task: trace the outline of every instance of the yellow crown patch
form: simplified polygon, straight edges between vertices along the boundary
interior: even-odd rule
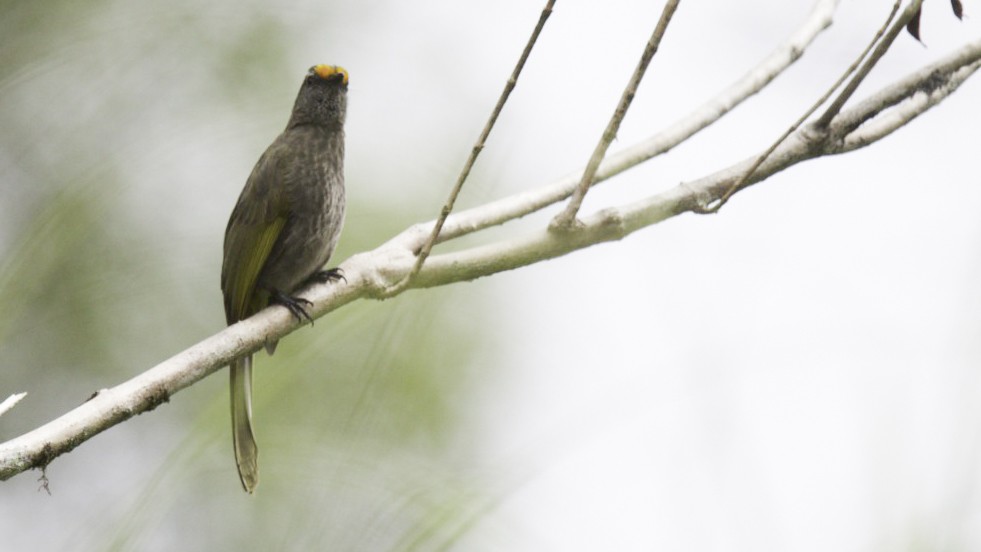
[[[349,79],[348,72],[343,68],[339,66],[321,64],[315,66],[310,69],[311,74],[314,74],[323,79],[327,79],[336,75],[341,75],[343,84],[347,86]]]

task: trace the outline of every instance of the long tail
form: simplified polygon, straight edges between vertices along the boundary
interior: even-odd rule
[[[253,493],[258,483],[258,465],[257,460],[258,450],[252,425],[252,355],[234,361],[230,368],[231,412],[233,431],[233,438],[236,461],[242,485],[247,492]]]

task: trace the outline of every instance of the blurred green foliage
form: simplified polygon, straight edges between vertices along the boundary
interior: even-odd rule
[[[253,162],[285,121],[302,74],[291,62],[297,30],[272,10],[229,2],[48,2],[4,2],[0,29],[0,261],[0,396],[28,390],[29,398],[0,421],[0,440],[8,439],[72,409],[96,389],[116,385],[223,327],[218,277],[224,223]],[[172,550],[177,549],[437,549],[456,538],[483,502],[480,479],[464,469],[478,451],[459,409],[475,397],[479,376],[466,368],[480,348],[476,335],[481,315],[468,300],[465,313],[452,308],[455,290],[416,292],[385,303],[356,303],[285,339],[274,357],[257,356],[256,421],[261,450],[262,484],[253,498],[240,490],[232,456],[224,371],[172,398],[168,405],[118,426],[56,461],[47,469],[53,496],[37,495],[30,473],[6,482],[0,497],[0,531],[7,544],[42,549]],[[371,185],[370,171],[348,166],[349,218],[335,263],[352,253],[378,244],[415,217],[404,198],[358,193]]]

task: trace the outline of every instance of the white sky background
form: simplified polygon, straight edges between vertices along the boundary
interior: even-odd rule
[[[980,470],[981,318],[981,174],[977,162],[981,117],[981,77],[975,75],[954,96],[886,140],[858,152],[796,166],[739,194],[717,216],[682,215],[626,238],[531,267],[462,285],[459,308],[495,302],[488,353],[473,364],[497,377],[478,408],[486,481],[501,480],[500,503],[472,529],[458,550],[616,550],[757,551],[973,550],[981,548]],[[439,2],[249,3],[201,5],[200,22],[222,33],[259,12],[274,12],[297,31],[290,74],[300,74],[314,63],[338,63],[351,72],[347,170],[351,199],[403,197],[421,220],[435,215],[526,41],[545,1]],[[560,0],[459,202],[462,208],[549,182],[585,164],[660,13],[660,2]],[[601,185],[588,196],[584,212],[646,196],[714,171],[762,150],[808,107],[863,49],[893,3],[850,0],[839,8],[835,23],[773,86],[679,148]],[[811,9],[812,1],[746,0],[739,2],[683,2],[611,150],[616,151],[666,127],[739,77],[795,31]],[[189,226],[174,229],[176,242],[221,235],[229,205],[251,168],[241,155],[261,150],[279,128],[296,91],[289,81],[271,123],[234,106],[212,114],[207,125],[160,133],[159,144],[130,143],[142,188],[130,200],[151,205],[165,224],[170,204],[182,209]],[[927,48],[904,34],[856,96],[856,100],[981,34],[981,2],[966,0],[967,20],[957,23],[945,1],[927,1],[921,29]],[[348,30],[322,37],[312,22],[327,17],[348,22]],[[140,30],[123,18],[113,28],[92,30],[90,38]],[[535,217],[493,232],[496,237],[548,222]],[[431,182],[426,189],[405,189],[404,182]],[[214,187],[202,188],[207,170],[216,175]]]

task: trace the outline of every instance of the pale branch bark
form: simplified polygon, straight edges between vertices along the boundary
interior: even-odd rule
[[[22,392],[11,395],[6,399],[0,403],[0,416],[1,416],[15,406],[18,402],[24,398],[27,394],[26,392]]]
[[[981,61],[976,61],[953,72],[932,90],[925,89],[909,98],[890,111],[865,124],[854,132],[845,137],[840,148],[842,153],[862,148],[881,139],[904,126],[923,112],[939,103],[976,71],[981,67]]]
[[[166,402],[171,395],[227,365],[232,359],[260,349],[266,341],[280,339],[300,327],[286,309],[272,307],[229,327],[118,386],[100,391],[69,413],[25,434],[0,445],[0,480],[32,468],[45,468],[55,457],[70,451],[102,430]],[[556,257],[594,244],[617,239],[671,217],[707,206],[743,175],[756,156],[731,167],[634,202],[601,210],[581,218],[583,225],[580,231],[556,234],[542,228],[527,235],[456,252],[431,256],[411,286],[430,287],[473,279]],[[946,98],[981,65],[981,40],[977,40],[887,87],[836,116],[827,127],[805,126],[790,136],[754,173],[750,185],[793,165],[819,156],[837,154],[873,143]],[[415,226],[372,251],[353,256],[341,265],[348,282],[313,286],[302,294],[313,303],[310,313],[318,318],[357,299],[384,296],[384,290],[408,274],[414,264],[417,235],[432,227],[432,222]],[[494,216],[484,211],[497,209],[494,204],[458,213],[447,221],[447,228],[476,228]],[[541,202],[540,195],[518,195],[532,203]]]
[[[839,89],[848,77],[857,71],[863,62],[885,33],[900,6],[900,0],[896,0],[892,9],[883,25],[857,59],[827,91],[765,151],[755,161],[740,180],[735,183],[715,202],[703,213],[708,214],[720,210],[726,203],[731,196],[744,186],[758,168],[776,149],[785,140],[803,124],[828,100],[835,91]],[[867,64],[866,69],[871,68]]]
[[[876,101],[889,102],[894,106],[890,111],[881,113],[875,118],[863,124],[845,137],[841,144],[842,153],[862,148],[891,134],[946,98],[981,67],[981,60],[975,52],[974,60],[966,64],[937,69],[936,71],[917,75],[917,79],[908,79],[903,84],[916,87],[917,91],[913,95],[896,98],[896,94],[901,91],[899,83],[862,102],[868,106],[877,106]],[[860,109],[842,112],[842,128],[856,122],[847,118],[859,116]]]
[[[922,0],[912,0],[907,7],[878,44],[873,52],[852,78],[839,95],[834,99],[829,107],[817,120],[816,125],[825,126],[839,113],[848,100],[891,46],[894,41],[905,28],[908,23],[921,8]]]
[[[931,65],[884,89],[860,103],[853,109],[842,112],[835,120],[844,129],[855,129],[844,137],[840,145],[840,152],[844,153],[858,149],[881,139],[902,127],[925,111],[941,102],[981,67],[981,40],[959,51],[960,55],[948,58],[949,62]],[[865,115],[872,112],[873,116],[866,119]],[[882,106],[891,109],[886,112]]]
[[[570,230],[575,224],[577,215],[584,199],[595,179],[596,173],[610,145],[616,137],[619,128],[636,94],[638,87],[659,47],[661,41],[681,0],[668,0],[663,8],[662,13],[643,51],[641,58],[621,95],[620,99],[585,168],[578,184],[565,208],[550,222],[550,230]]]

